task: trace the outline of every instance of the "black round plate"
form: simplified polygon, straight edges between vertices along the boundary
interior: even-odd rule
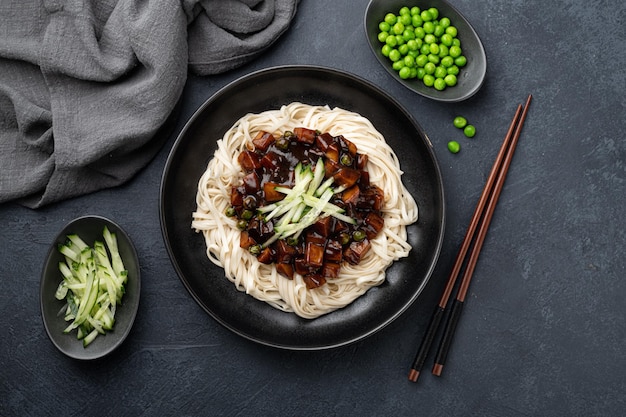
[[[204,103],[188,122],[177,139],[168,158],[162,178],[160,202],[162,233],[174,267],[186,288],[203,309],[225,327],[246,338],[269,346],[297,350],[309,350],[336,347],[360,340],[389,324],[414,302],[432,273],[440,251],[444,230],[444,200],[441,174],[430,142],[423,130],[401,106],[380,89],[360,78],[332,69],[313,66],[287,66],[262,70],[243,77],[226,86]],[[347,307],[313,320],[302,319],[294,314],[282,312],[237,290],[224,276],[224,271],[207,260],[203,236],[191,229],[198,181],[216,148],[216,142],[242,115],[275,109],[295,101],[313,105],[327,105],[357,112],[371,121],[397,153],[404,174],[403,181],[419,205],[419,221],[408,228],[410,242],[413,247],[409,257],[396,262],[388,269],[386,282],[370,290]]]

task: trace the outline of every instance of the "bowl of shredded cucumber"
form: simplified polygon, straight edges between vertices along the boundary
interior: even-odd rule
[[[367,41],[376,58],[389,74],[407,88],[425,97],[444,102],[458,102],[472,97],[482,86],[486,75],[487,63],[485,51],[479,36],[466,18],[453,6],[445,0],[371,0],[367,7],[364,22]]]
[[[104,217],[91,215],[80,217],[68,223],[58,234],[52,243],[43,266],[40,287],[40,305],[44,326],[51,341],[61,352],[72,358],[83,360],[97,359],[107,355],[119,347],[129,334],[135,319],[140,299],[140,270],[137,253],[129,236],[118,224]]]

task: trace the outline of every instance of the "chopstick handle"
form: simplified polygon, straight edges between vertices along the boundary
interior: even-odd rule
[[[435,338],[438,329],[444,315],[445,309],[438,305],[434,311],[429,324],[427,331],[424,336],[421,343],[409,373],[409,380],[416,383],[431,346]]]
[[[446,324],[445,328],[435,359],[435,363],[433,367],[432,373],[437,376],[440,376],[446,361],[447,357],[455,332],[464,304],[464,302],[456,298],[453,302],[452,308]]]

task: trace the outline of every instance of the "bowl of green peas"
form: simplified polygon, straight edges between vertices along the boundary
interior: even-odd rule
[[[479,36],[468,21],[458,10],[445,0],[371,0],[366,9],[364,25],[368,42],[372,51],[378,60],[391,76],[407,88],[425,97],[444,102],[456,102],[468,99],[482,87],[486,75],[487,61],[485,51]]]

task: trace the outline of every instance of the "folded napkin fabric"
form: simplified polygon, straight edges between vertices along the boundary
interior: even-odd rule
[[[163,143],[157,132],[171,114],[180,98],[189,69],[201,75],[217,74],[245,64],[270,46],[288,27],[296,11],[298,0],[163,0],[159,1],[121,0],[3,0],[0,4],[0,203],[12,201],[34,208],[124,183],[131,178],[152,159]]]

